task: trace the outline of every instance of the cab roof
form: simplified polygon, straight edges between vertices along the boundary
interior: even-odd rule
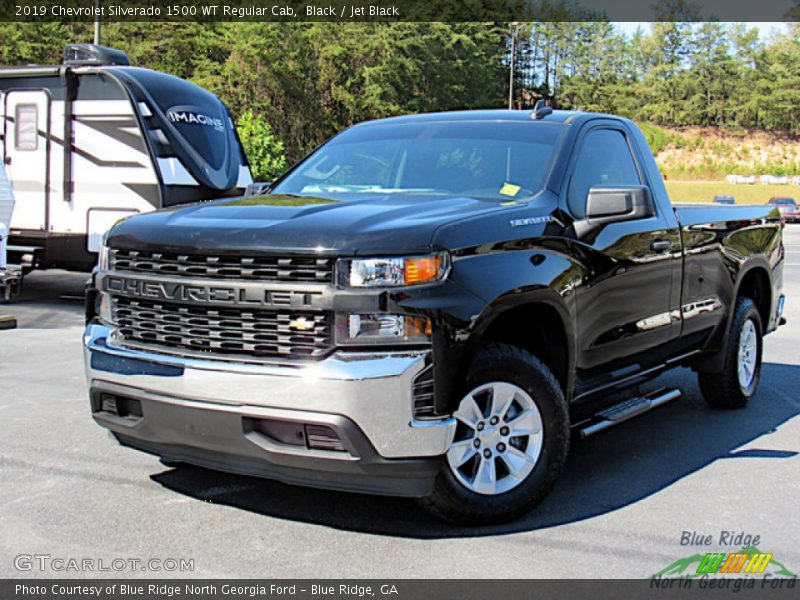
[[[408,123],[441,122],[532,122],[570,124],[579,120],[582,122],[590,118],[600,117],[620,120],[617,116],[577,111],[555,110],[544,116],[534,120],[534,110],[488,109],[490,110],[466,110],[426,113],[393,117],[365,122],[357,126],[363,126],[372,124],[395,123],[399,124]]]

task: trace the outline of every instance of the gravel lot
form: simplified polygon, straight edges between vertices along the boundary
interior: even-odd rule
[[[682,400],[582,442],[576,441],[564,476],[541,508],[523,520],[500,528],[460,529],[428,517],[411,501],[312,490],[190,467],[166,468],[153,457],[119,447],[90,419],[81,358],[82,305],[79,299],[86,275],[57,272],[36,273],[27,278],[23,295],[0,311],[18,317],[19,329],[0,332],[0,519],[0,577],[110,576],[99,572],[21,571],[14,566],[17,555],[47,554],[54,558],[132,559],[194,559],[192,574],[126,568],[116,576],[275,577],[481,577],[504,578],[551,577],[647,577],[681,557],[709,550],[680,546],[683,530],[718,536],[725,530],[761,536],[759,546],[796,573],[800,572],[800,548],[794,544],[800,532],[800,418],[800,225],[786,227],[787,261],[784,280],[789,324],[767,338],[760,391],[745,411],[710,410],[700,397],[694,374],[684,369],[662,377],[663,384],[682,388]]]

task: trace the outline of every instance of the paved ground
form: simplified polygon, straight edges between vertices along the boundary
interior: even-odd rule
[[[574,446],[565,474],[543,506],[526,519],[503,527],[472,530],[451,527],[429,517],[409,501],[310,490],[188,467],[166,469],[154,458],[116,446],[89,417],[80,353],[82,305],[69,297],[80,295],[85,276],[61,273],[34,274],[27,281],[23,297],[0,311],[16,314],[21,328],[0,333],[0,577],[41,574],[16,570],[13,558],[21,554],[48,554],[54,557],[103,559],[108,565],[113,558],[194,559],[194,577],[645,577],[698,550],[679,545],[684,529],[718,537],[723,529],[760,536],[759,546],[795,572],[800,572],[798,496],[800,484],[800,226],[787,227],[786,291],[788,325],[767,339],[763,377],[759,393],[745,411],[713,411],[701,400],[693,375],[684,369],[664,377],[664,383],[681,387],[686,395],[678,402]],[[121,575],[160,575],[126,569]]]

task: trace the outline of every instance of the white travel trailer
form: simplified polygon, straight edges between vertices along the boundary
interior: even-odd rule
[[[12,190],[6,175],[4,166],[0,163],[0,301],[7,301],[18,288],[20,281],[20,275],[17,271],[7,268],[6,251],[8,234],[10,230],[10,223],[14,205],[14,198]],[[7,322],[0,314],[0,329],[4,329]]]
[[[10,223],[9,260],[24,270],[40,268],[92,269],[103,233],[119,218],[187,202],[241,194],[252,181],[248,163],[227,108],[215,95],[180,78],[146,69],[131,67],[125,53],[101,46],[76,44],[67,46],[63,65],[0,68],[0,151],[17,202]]]

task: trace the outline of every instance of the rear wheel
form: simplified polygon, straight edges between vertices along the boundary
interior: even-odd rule
[[[529,353],[508,344],[491,344],[483,347],[475,356],[455,415],[457,425],[453,440],[431,495],[420,500],[424,507],[438,516],[454,521],[472,523],[490,523],[510,520],[530,510],[544,498],[563,467],[569,447],[569,423],[567,406],[559,384],[546,366]]]
[[[704,398],[712,406],[724,408],[743,408],[755,392],[760,378],[762,355],[762,325],[760,315],[752,299],[744,297],[737,300],[725,348],[723,349],[724,357],[723,367],[720,371],[712,373],[702,372],[698,374],[700,388]]]

